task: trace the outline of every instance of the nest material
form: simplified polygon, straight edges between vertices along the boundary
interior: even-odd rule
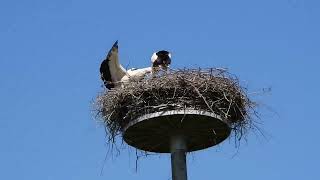
[[[110,141],[114,142],[116,136],[120,134],[125,126],[132,120],[149,113],[171,110],[190,109],[209,111],[221,116],[222,119],[230,123],[233,130],[240,139],[249,127],[251,127],[252,112],[255,112],[255,103],[250,100],[245,89],[239,84],[239,80],[224,70],[212,69],[192,69],[170,70],[165,73],[159,73],[143,79],[139,81],[133,80],[121,87],[112,90],[106,91],[97,97],[96,104],[98,115],[104,122],[108,135]]]

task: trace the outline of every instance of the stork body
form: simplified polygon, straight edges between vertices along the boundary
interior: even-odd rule
[[[146,67],[148,68],[135,69],[131,69],[127,71],[127,75],[122,78],[121,81],[122,82],[127,82],[131,79],[138,80],[142,79],[148,74],[152,73],[153,71],[154,70],[150,67]]]
[[[126,82],[130,81],[130,79],[138,80],[143,79],[146,75],[147,74],[152,73],[156,69],[159,67],[163,69],[166,69],[171,62],[171,58],[171,54],[169,58],[158,57],[157,53],[154,53],[151,59],[152,63],[152,67],[150,67],[139,69],[131,69],[127,71],[123,68],[123,66],[119,63],[118,48],[118,42],[117,40],[109,51],[105,60],[101,63],[100,70],[101,78],[108,89],[114,88],[119,86]],[[162,59],[167,59],[163,61]],[[168,58],[170,59],[168,62]]]

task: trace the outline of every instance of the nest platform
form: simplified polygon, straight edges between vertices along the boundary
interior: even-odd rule
[[[160,153],[170,153],[170,141],[172,137],[178,134],[184,136],[186,141],[187,152],[190,152],[204,149],[218,144],[226,139],[230,134],[231,130],[230,125],[226,122],[218,115],[205,111],[188,109],[186,110],[178,110],[164,111],[155,113],[147,114],[129,122],[123,130],[123,138],[126,143],[134,147],[144,151]]]
[[[204,149],[218,144],[227,138],[232,132],[237,140],[240,140],[243,135],[251,128],[252,117],[255,117],[255,103],[249,99],[246,88],[242,87],[237,77],[224,70],[211,68],[209,69],[190,69],[170,70],[164,73],[154,74],[141,80],[132,80],[116,88],[105,91],[97,97],[96,104],[97,116],[104,124],[107,134],[107,142],[112,143],[112,148],[116,141],[117,137],[121,137],[128,144],[141,150],[153,152],[165,153],[170,151],[169,144],[170,138],[178,133],[184,135],[186,139],[187,151],[194,151]]]

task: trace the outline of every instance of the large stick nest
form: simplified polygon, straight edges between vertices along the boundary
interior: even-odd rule
[[[250,100],[247,94],[247,90],[241,86],[238,79],[224,70],[212,69],[192,69],[170,70],[165,73],[161,73],[147,77],[139,81],[133,80],[119,87],[112,90],[106,91],[98,96],[96,102],[96,108],[98,117],[103,120],[108,134],[109,141],[114,142],[116,136],[120,134],[125,126],[132,120],[149,113],[171,110],[192,109],[209,111],[221,116],[222,119],[230,123],[233,130],[239,138],[251,127],[251,120],[253,115],[255,115],[255,103]]]

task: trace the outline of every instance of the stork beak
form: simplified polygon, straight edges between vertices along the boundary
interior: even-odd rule
[[[170,61],[165,61],[163,65],[163,69],[166,70],[170,67]]]
[[[169,64],[163,64],[165,65],[161,65],[161,69],[164,69],[162,70],[167,71],[168,67],[169,69]]]

